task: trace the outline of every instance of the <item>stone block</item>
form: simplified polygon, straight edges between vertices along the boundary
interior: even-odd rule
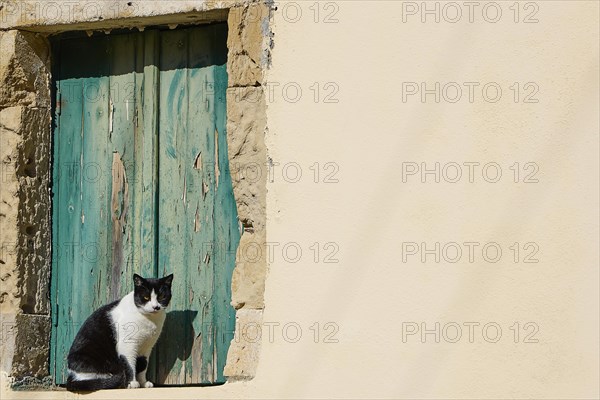
[[[50,217],[49,167],[50,151],[50,110],[46,108],[31,108],[24,106],[14,106],[0,110],[0,179],[2,183],[0,190],[0,261],[0,310],[4,312],[16,312],[20,309],[26,313],[49,313],[50,235],[51,230]]]
[[[246,230],[262,230],[265,226],[266,194],[266,182],[268,174],[266,150],[264,139],[266,127],[266,107],[263,88],[259,87],[241,87],[227,89],[227,132],[228,148],[233,188],[238,207],[239,218]]]
[[[33,33],[14,30],[10,31],[0,32],[0,79],[0,108],[12,106],[23,105],[30,107],[42,107],[49,108],[51,104],[49,87],[50,81],[50,53],[47,39],[41,35]]]
[[[242,309],[237,311],[236,316],[236,334],[231,343],[228,353],[224,374],[228,379],[229,382],[252,379],[255,375],[258,364],[260,352],[262,332],[263,310]]]
[[[229,87],[247,86],[257,86],[261,84],[263,79],[263,73],[269,63],[271,34],[269,29],[270,7],[263,3],[256,3],[231,9],[228,21],[229,27],[228,38],[229,60],[228,65]]]
[[[267,267],[268,251],[265,238],[265,230],[258,232],[244,232],[240,240],[237,253],[236,266],[233,273],[232,280],[232,305],[237,309],[245,308],[256,309],[260,309],[264,308],[264,295]]]
[[[49,316],[39,315],[34,315],[20,314],[16,316],[15,335],[15,348],[12,365],[12,375],[19,378],[29,376],[40,379],[49,375],[49,349],[51,325],[51,320]]]

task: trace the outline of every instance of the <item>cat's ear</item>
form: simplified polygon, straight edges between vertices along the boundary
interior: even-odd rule
[[[136,274],[133,275],[134,285],[137,287],[142,286],[144,282],[144,278]]]
[[[163,278],[163,282],[167,285],[171,286],[173,278],[173,274],[171,274]]]

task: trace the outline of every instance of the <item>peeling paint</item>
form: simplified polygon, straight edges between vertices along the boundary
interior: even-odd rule
[[[192,362],[194,367],[191,372],[196,376],[195,381],[201,381],[202,377],[202,368],[200,364],[202,359],[203,339],[201,330],[195,337],[193,342],[192,353]]]
[[[217,129],[215,129],[215,171],[216,187],[218,190],[220,173],[219,166],[219,153],[218,138],[219,134]]]
[[[199,152],[196,157],[194,161],[194,169],[199,170],[203,169],[202,168],[202,152]]]
[[[186,378],[186,363],[184,362],[185,363],[181,363],[181,368],[179,372],[178,382],[184,382],[186,381],[185,376]]]
[[[111,137],[113,132],[113,122],[114,110],[115,108],[112,99],[109,99],[109,137]]]
[[[213,348],[212,377],[212,381],[213,381],[217,378],[218,374],[217,367],[218,369],[218,363],[217,340],[215,340],[216,333],[213,329]]]
[[[201,229],[201,223],[199,210],[199,206],[197,206],[195,216],[194,226],[194,230],[195,232],[199,232]]]
[[[202,186],[203,184],[203,200],[205,199],[207,194],[209,190],[209,187],[207,183],[203,181]]]
[[[112,184],[111,207],[111,217],[113,222],[112,243],[113,252],[112,255],[112,269],[111,284],[115,294],[120,293],[120,284],[123,259],[123,235],[127,221],[128,208],[129,204],[129,190],[125,168],[120,155],[118,152],[114,152],[112,166]]]

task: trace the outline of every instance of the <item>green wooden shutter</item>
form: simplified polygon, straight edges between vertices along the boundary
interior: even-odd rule
[[[133,272],[146,276],[163,276],[171,272],[175,274],[173,297],[163,332],[151,359],[149,376],[158,383],[175,384],[218,383],[224,381],[223,368],[235,324],[235,313],[231,306],[231,279],[240,234],[228,165],[226,134],[226,23],[175,30],[148,30],[141,32],[56,40],[54,48],[56,97],[54,139],[52,304],[53,324],[51,348],[51,370],[58,384],[66,380],[66,356],[77,330],[93,310],[131,291]]]

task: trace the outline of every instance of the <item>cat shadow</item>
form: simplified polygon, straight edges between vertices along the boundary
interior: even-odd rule
[[[168,375],[178,360],[183,362],[191,356],[195,333],[193,326],[193,322],[199,311],[187,310],[172,311],[167,313],[162,332],[157,342],[150,358],[148,373],[148,378],[156,384],[163,385]]]

